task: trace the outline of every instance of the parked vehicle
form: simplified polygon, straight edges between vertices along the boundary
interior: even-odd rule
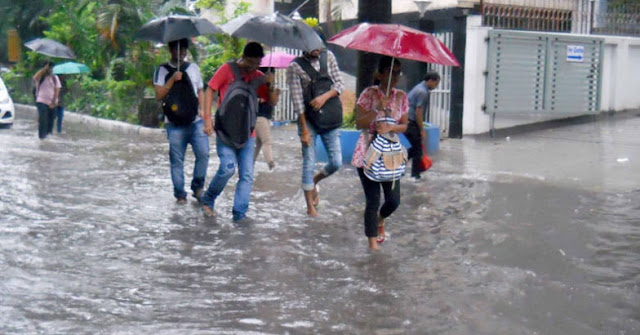
[[[10,128],[13,124],[15,116],[15,109],[14,104],[9,94],[9,92],[3,81],[0,76],[0,128]]]

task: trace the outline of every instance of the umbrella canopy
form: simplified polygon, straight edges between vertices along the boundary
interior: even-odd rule
[[[189,38],[197,36],[210,34],[223,33],[221,29],[206,19],[202,18],[178,15],[174,15],[155,19],[142,26],[136,33],[135,38],[139,39],[165,43],[185,38]]]
[[[86,73],[90,72],[90,69],[84,64],[73,62],[64,62],[66,63],[59,64],[54,66],[53,70],[53,74],[73,74]]]
[[[56,41],[50,39],[44,38],[38,38],[23,44],[28,48],[38,53],[49,56],[54,57],[70,59],[75,59],[76,57],[72,50],[66,46]]]
[[[459,63],[451,51],[439,40],[434,36],[430,34],[398,24],[378,24],[362,23],[342,31],[331,38],[328,42],[347,48],[376,53],[393,57],[452,66],[459,66]]]
[[[324,43],[318,34],[309,26],[301,21],[293,19],[278,13],[262,16],[257,16],[253,14],[246,14],[232,20],[221,26],[224,31],[234,37],[240,38],[244,38],[271,46],[277,46],[308,51],[324,47]]]
[[[297,57],[294,55],[283,52],[271,52],[263,57],[261,62],[260,67],[286,68],[287,68],[292,60]]]

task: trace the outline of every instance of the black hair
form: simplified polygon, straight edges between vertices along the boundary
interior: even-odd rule
[[[46,59],[48,60],[44,60],[42,64],[43,67],[49,65],[51,67],[55,66],[54,65],[54,63],[50,60]]]
[[[171,41],[168,44],[170,50],[176,49],[178,44],[181,50],[185,50],[188,49],[189,44],[189,40],[185,38],[183,38],[183,39]]]
[[[395,66],[400,66],[401,64],[400,60],[398,59],[393,60],[393,57],[387,56],[382,56],[379,61],[377,71],[380,73],[387,71],[387,73],[393,61],[394,65]]]
[[[264,51],[262,45],[256,42],[250,42],[245,45],[243,52],[243,57],[260,57],[260,58],[264,57]]]
[[[432,80],[435,81],[440,80],[440,76],[438,72],[434,71],[429,71],[424,75],[423,79],[424,81],[428,81]]]

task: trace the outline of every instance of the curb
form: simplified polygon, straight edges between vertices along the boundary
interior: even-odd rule
[[[121,121],[104,119],[96,117],[65,110],[64,115],[64,121],[69,122],[83,124],[90,128],[98,128],[132,135],[145,136],[156,136],[166,134],[165,129],[144,127],[144,126],[135,125]],[[15,103],[16,113],[28,113],[33,116],[37,116],[37,108],[34,106]]]

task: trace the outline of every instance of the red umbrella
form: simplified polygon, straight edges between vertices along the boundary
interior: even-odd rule
[[[378,24],[362,23],[342,31],[327,41],[329,42],[347,48],[376,53],[393,57],[452,66],[461,66],[450,50],[439,40],[431,34],[427,33],[398,24]]]

